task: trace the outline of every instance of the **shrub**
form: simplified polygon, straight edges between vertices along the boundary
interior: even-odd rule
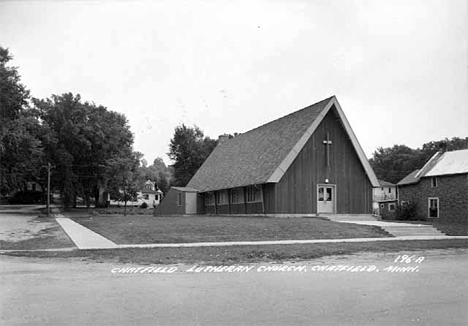
[[[148,206],[146,202],[143,202],[140,206],[140,208],[144,209],[148,208]]]
[[[398,205],[396,211],[396,218],[397,220],[408,221],[414,221],[419,220],[423,221],[427,219],[426,218],[418,215],[417,210],[418,212],[418,207],[416,203],[414,202],[409,202],[403,205]]]

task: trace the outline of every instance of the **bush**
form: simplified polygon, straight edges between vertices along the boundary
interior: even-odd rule
[[[416,221],[418,220],[423,221],[427,219],[424,217],[419,216],[417,212],[418,211],[418,207],[416,203],[414,202],[409,202],[404,205],[398,205],[396,211],[396,218],[397,220],[408,221]]]
[[[148,208],[148,206],[146,202],[143,202],[140,206],[140,208],[144,209]]]

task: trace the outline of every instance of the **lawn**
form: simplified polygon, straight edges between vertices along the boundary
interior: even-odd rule
[[[377,227],[334,222],[319,218],[293,218],[289,219],[281,218],[246,217],[209,217],[205,216],[177,217],[124,216],[112,215],[110,216],[102,216],[70,217],[75,221],[118,244],[180,243],[236,241],[292,240],[330,239],[353,238],[390,237],[388,233]]]
[[[403,252],[407,254],[412,251],[457,248],[464,250],[468,247],[468,239],[448,240],[387,241],[380,242],[346,243],[304,244],[247,246],[214,247],[154,248],[140,248],[93,250],[76,250],[68,252],[35,251],[25,252],[13,252],[5,253],[5,255],[44,258],[81,258],[85,260],[100,262],[114,262],[140,264],[190,264],[194,263],[207,265],[222,264],[233,264],[267,262],[284,262],[308,260],[335,255],[345,255],[366,252],[385,252],[394,253]]]

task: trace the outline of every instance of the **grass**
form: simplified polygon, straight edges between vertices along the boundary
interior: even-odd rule
[[[331,255],[343,255],[366,252],[404,252],[420,250],[460,248],[468,248],[468,239],[457,239],[455,240],[428,240],[406,241],[393,241],[354,243],[301,244],[284,245],[241,246],[221,247],[173,248],[160,248],[146,249],[140,248],[97,250],[76,250],[68,252],[15,252],[3,253],[12,256],[21,256],[43,258],[82,258],[86,260],[101,262],[113,262],[147,264],[190,264],[194,263],[201,264],[233,264],[246,263],[296,261],[309,260]]]
[[[382,237],[389,237],[388,233],[377,227],[334,222],[319,218],[295,218],[289,219],[253,217],[208,217],[204,216],[182,217],[163,217],[129,216],[125,217],[113,215],[113,216],[71,217],[77,222],[118,244],[180,243],[236,241],[289,240],[332,239]]]

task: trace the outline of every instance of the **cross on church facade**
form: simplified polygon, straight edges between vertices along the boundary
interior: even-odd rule
[[[323,143],[326,147],[327,166],[327,167],[329,166],[330,156],[329,152],[329,148],[332,144],[332,142],[329,137],[329,133],[327,133],[327,137],[323,142]]]

